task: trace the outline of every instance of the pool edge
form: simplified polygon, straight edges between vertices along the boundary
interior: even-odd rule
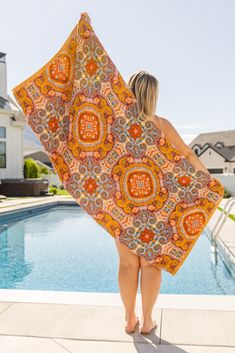
[[[61,304],[97,305],[100,306],[123,306],[121,299],[120,293],[108,293],[104,292],[100,293],[94,292],[80,292],[58,291],[26,290],[4,289],[0,289],[0,302],[13,302],[36,303]],[[155,307],[160,308],[185,309],[206,310],[220,310],[235,311],[235,295],[202,295],[180,294],[163,294],[159,293]],[[136,307],[141,307],[141,293],[137,293]]]

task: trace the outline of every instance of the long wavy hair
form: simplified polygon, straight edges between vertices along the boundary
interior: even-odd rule
[[[158,88],[159,86],[158,81],[155,77],[144,70],[142,70],[133,73],[130,77],[128,81],[128,85],[135,97],[137,101],[138,112],[141,117],[145,118],[150,117],[154,117],[155,113],[158,95]]]

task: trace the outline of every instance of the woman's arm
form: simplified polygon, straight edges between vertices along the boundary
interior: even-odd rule
[[[197,168],[203,171],[208,174],[209,174],[209,172],[205,166],[200,160],[191,148],[186,144],[185,143],[179,134],[170,122],[166,119],[162,117],[161,118],[161,125],[163,132],[169,139],[175,147],[181,154],[185,156],[185,158]]]

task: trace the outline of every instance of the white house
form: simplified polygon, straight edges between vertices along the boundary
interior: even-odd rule
[[[221,174],[235,174],[235,130],[225,130],[227,131],[222,131],[207,133],[202,133],[197,136],[189,145],[192,149],[197,155],[205,166],[206,166],[210,173]]]
[[[23,114],[11,97],[7,93],[7,73],[6,54],[1,52],[0,53],[0,179],[11,178],[23,178],[23,129],[25,124],[25,120]]]

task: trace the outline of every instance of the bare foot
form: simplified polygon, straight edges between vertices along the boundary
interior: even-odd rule
[[[141,333],[149,333],[156,325],[156,321],[154,320],[152,320],[148,322],[144,322],[141,327],[141,329],[140,327]]]
[[[125,329],[127,333],[130,332],[134,331],[135,329],[136,324],[140,321],[139,320],[138,317],[134,316],[134,317],[128,320],[125,317],[126,322]]]

